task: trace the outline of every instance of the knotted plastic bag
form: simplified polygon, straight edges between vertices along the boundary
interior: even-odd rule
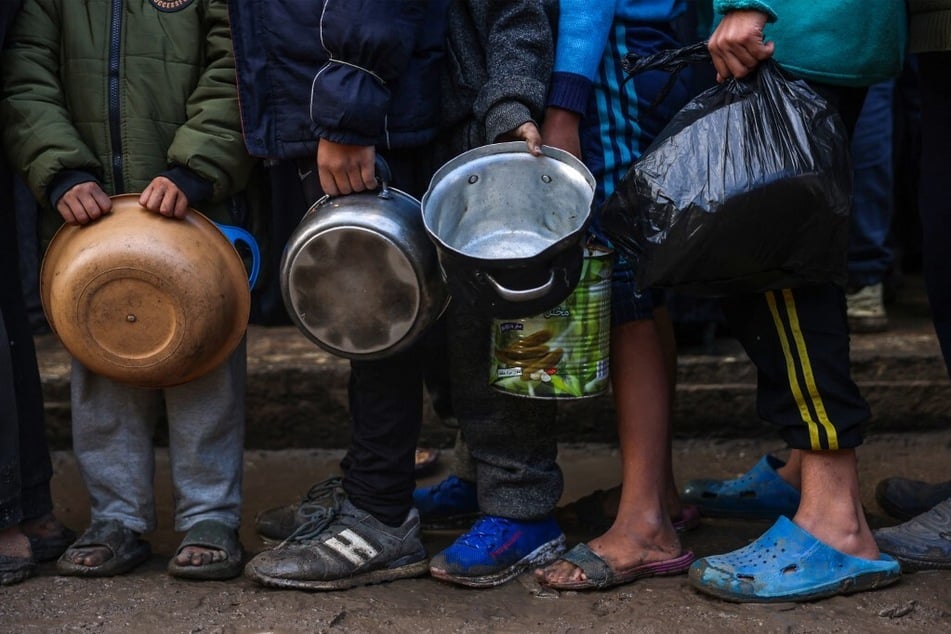
[[[627,173],[601,211],[601,226],[618,251],[635,262],[638,288],[666,287],[701,296],[720,296],[824,282],[845,283],[852,174],[847,133],[838,112],[804,82],[787,78],[771,60],[766,60],[748,79],[727,81],[704,92],[682,109]],[[653,68],[674,68],[688,56],[695,62],[698,45],[639,60],[631,72]]]

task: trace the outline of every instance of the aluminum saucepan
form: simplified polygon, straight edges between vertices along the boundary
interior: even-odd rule
[[[331,198],[325,196],[309,209],[289,239],[281,263],[281,288],[285,305],[292,320],[305,336],[322,348],[338,356],[353,359],[379,359],[398,353],[413,343],[438,319],[448,304],[449,296],[440,273],[435,249],[423,229],[419,201],[405,192],[389,187],[384,181],[380,189]]]
[[[532,316],[554,307],[564,300],[578,283],[584,258],[584,238],[590,221],[595,182],[589,170],[569,152],[544,146],[542,156],[531,155],[523,141],[485,145],[459,155],[442,166],[435,174],[421,202],[425,229],[434,243],[451,294],[455,300],[464,301],[476,310],[495,317],[512,318]]]

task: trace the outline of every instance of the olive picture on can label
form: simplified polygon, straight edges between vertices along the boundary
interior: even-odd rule
[[[610,302],[611,252],[605,249],[589,247],[586,251],[580,281],[572,293],[558,306],[537,316],[519,319],[497,319],[493,322],[490,382],[494,388],[513,395],[535,398],[583,398],[601,394],[608,388],[609,379]]]

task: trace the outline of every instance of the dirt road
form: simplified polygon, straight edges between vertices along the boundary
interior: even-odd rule
[[[429,632],[708,632],[729,634],[779,632],[951,632],[951,571],[907,574],[897,584],[883,590],[806,604],[736,605],[700,596],[680,577],[644,580],[604,592],[582,593],[541,591],[527,576],[491,590],[460,589],[426,577],[332,593],[308,593],[264,589],[243,578],[227,582],[185,582],[165,575],[165,566],[181,537],[172,532],[166,453],[160,452],[157,476],[160,528],[148,537],[155,553],[151,560],[131,574],[117,578],[87,580],[55,576],[52,565],[42,565],[39,577],[17,586],[0,589],[0,632],[228,632],[375,632],[419,634]],[[246,505],[242,540],[250,551],[266,548],[253,532],[253,516],[259,509],[294,500],[312,481],[334,473],[340,452],[295,450],[246,452]],[[872,436],[859,452],[865,504],[873,527],[893,523],[874,503],[873,488],[880,477],[902,475],[931,480],[951,478],[951,431],[947,432],[906,436]],[[746,470],[765,452],[780,450],[777,440],[714,442],[694,439],[675,443],[675,468],[679,482],[696,477],[730,477]],[[616,449],[605,445],[563,446],[560,458],[566,473],[565,502],[615,483],[618,474]],[[684,537],[685,546],[702,555],[736,549],[759,535],[769,524],[705,519],[700,528]],[[54,490],[60,517],[79,530],[88,522],[87,502],[71,452],[56,452]],[[425,540],[432,553],[449,544],[456,533],[428,533]],[[435,481],[445,475],[445,466],[425,481]],[[571,544],[585,536],[568,534]]]

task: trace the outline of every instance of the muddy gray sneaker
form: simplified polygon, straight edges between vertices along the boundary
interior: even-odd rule
[[[902,524],[873,531],[876,541],[881,551],[895,557],[901,564],[903,571],[910,571],[936,569],[951,569],[951,498],[940,503],[930,510]]]
[[[342,487],[342,477],[335,476],[314,484],[298,503],[269,509],[261,512],[255,518],[255,529],[262,537],[272,540],[280,541],[286,539],[298,528],[309,520],[313,512],[299,512],[301,508],[310,506],[337,507],[346,495]]]
[[[286,540],[272,550],[260,553],[246,565],[245,575],[264,586],[309,590],[336,590],[424,575],[430,566],[421,540],[418,511],[412,508],[401,527],[389,527],[344,499],[338,509],[315,506],[310,508],[314,515]]]
[[[886,331],[888,327],[887,315],[884,307],[883,292],[883,285],[880,283],[859,288],[856,292],[846,294],[847,308],[847,315],[850,331],[854,333],[873,333]]]

